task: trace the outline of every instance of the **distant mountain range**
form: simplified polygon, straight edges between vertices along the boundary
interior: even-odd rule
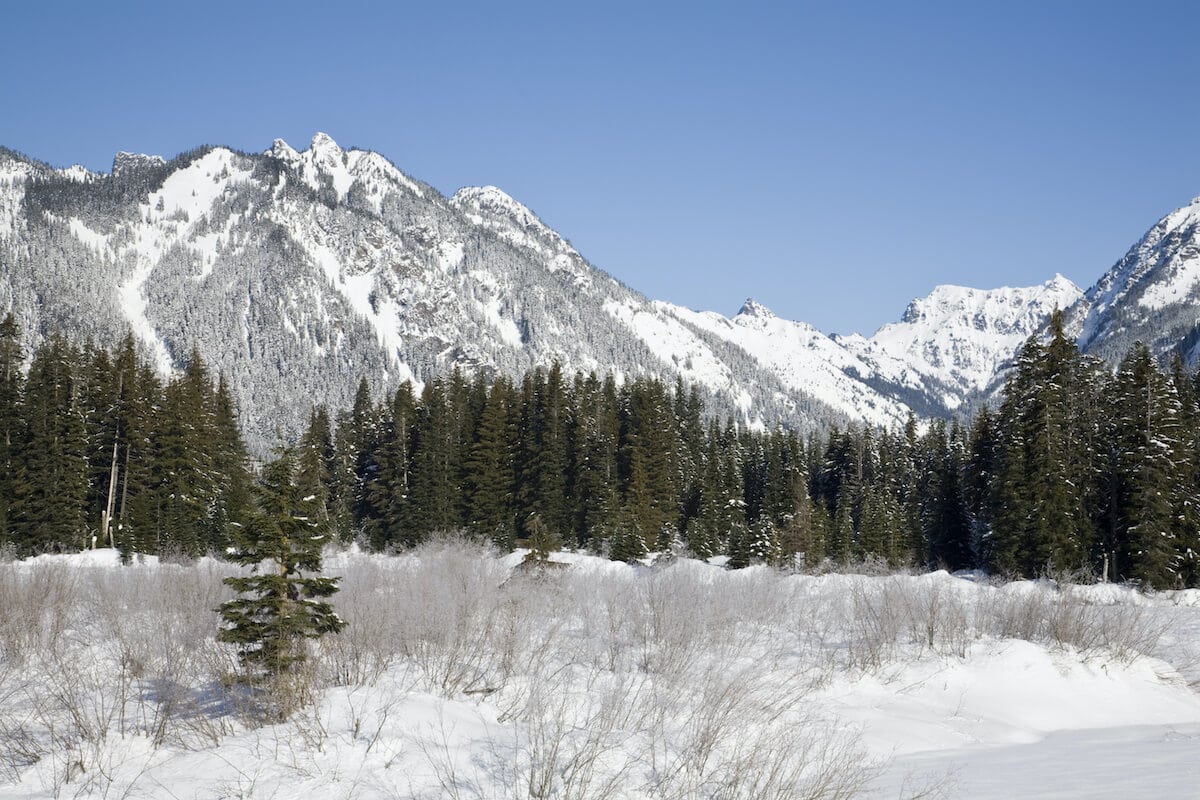
[[[1137,338],[1161,354],[1179,351],[1194,361],[1200,349],[1200,200],[1165,217],[1086,293],[1059,275],[1037,287],[982,290],[940,285],[872,336],[829,336],[802,322],[784,321],[751,299],[731,318],[649,299],[593,266],[527,208],[495,187],[468,187],[447,198],[374,152],[344,149],[319,133],[302,152],[279,140],[260,155],[207,146],[170,159],[121,152],[106,175],[75,166],[61,170],[0,147],[0,311],[13,310],[31,348],[53,330],[111,345],[131,330],[162,373],[179,368],[194,344],[236,390],[253,446],[264,451],[278,431],[294,434],[314,402],[347,405],[362,375],[380,396],[406,379],[419,382],[455,369],[515,375],[557,359],[568,369],[694,382],[711,409],[755,425],[787,424],[805,430],[851,422],[898,424],[912,411],[924,417],[962,413],[993,389],[1022,340],[1043,329],[1055,307],[1065,310],[1083,349],[1113,361]]]

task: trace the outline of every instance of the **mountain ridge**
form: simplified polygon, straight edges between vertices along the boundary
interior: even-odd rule
[[[1111,337],[1100,315],[1127,309],[1126,297],[1145,298],[1145,276],[1170,273],[1200,292],[1200,261],[1192,262],[1199,211],[1168,215],[1086,294],[1060,274],[1039,286],[983,290],[944,284],[910,303],[898,321],[883,325],[871,336],[825,334],[808,324],[783,319],[751,298],[731,317],[648,298],[597,268],[523,204],[495,186],[463,187],[448,198],[370,150],[344,149],[319,132],[303,151],[278,138],[260,154],[207,145],[169,159],[118,152],[111,173],[56,168],[0,147],[0,310],[14,309],[31,344],[54,329],[110,343],[131,329],[162,373],[178,368],[193,344],[232,382],[259,450],[276,427],[293,436],[314,401],[344,407],[362,374],[380,395],[406,380],[422,381],[455,369],[514,375],[557,359],[568,369],[696,382],[715,414],[731,414],[750,426],[784,424],[804,430],[851,422],[890,426],[908,417],[961,414],[987,393],[1024,339],[1043,330],[1054,308],[1065,309],[1089,349],[1101,349]],[[1128,286],[1122,294],[1095,288],[1106,281]]]

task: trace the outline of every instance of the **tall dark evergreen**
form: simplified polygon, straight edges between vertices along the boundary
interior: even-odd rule
[[[965,445],[961,429],[956,424],[948,432],[944,423],[936,421],[927,435],[929,458],[924,520],[930,566],[959,570],[974,566],[977,561],[973,551],[967,502],[962,483],[965,457]]]
[[[158,431],[164,420],[163,387],[154,370],[139,359],[133,337],[127,336],[118,352],[114,362],[119,375],[118,427],[122,434],[119,438],[117,492],[115,498],[115,542],[125,558],[134,553],[157,553],[157,519],[154,489],[158,481],[160,469],[157,453]]]
[[[572,434],[571,498],[573,507],[573,529],[577,543],[596,547],[614,527],[619,507],[618,443],[619,439],[618,403],[615,384],[611,377],[601,381],[594,373],[575,382]]]
[[[417,402],[410,383],[404,383],[390,398],[373,459],[376,468],[368,483],[368,512],[362,523],[372,545],[378,549],[415,544],[418,528],[412,500],[412,456]]]
[[[436,379],[427,384],[423,390],[415,417],[413,440],[411,510],[415,535],[422,537],[434,532],[454,531],[461,527],[460,505],[462,500],[459,458],[460,454],[455,411],[445,383]]]
[[[220,551],[226,535],[215,528],[214,513],[219,493],[217,454],[216,411],[211,378],[206,365],[198,352],[194,351],[185,373],[167,385],[164,394],[161,415],[153,437],[155,448],[156,480],[148,490],[151,494],[152,524],[156,552],[194,558],[208,551]]]
[[[228,531],[243,523],[251,502],[250,458],[241,435],[238,410],[228,383],[224,377],[220,375],[213,400],[214,411],[212,437],[214,495],[210,513],[208,550],[220,552],[229,546]]]
[[[338,416],[335,446],[336,450],[335,469],[330,501],[335,535],[342,541],[350,541],[356,533],[356,526],[370,515],[370,485],[377,466],[372,456],[378,443],[378,418],[367,381],[363,377],[358,383],[353,404],[349,411]]]
[[[1191,482],[1191,463],[1183,428],[1183,409],[1175,384],[1160,371],[1145,346],[1139,343],[1121,362],[1112,391],[1113,439],[1117,446],[1116,468],[1118,473],[1116,498],[1118,525],[1112,564],[1113,572],[1161,589],[1179,584],[1182,564],[1180,514],[1195,501]]]
[[[16,507],[18,450],[24,436],[22,413],[23,378],[21,368],[24,358],[19,331],[13,316],[10,312],[0,324],[0,547],[11,544]]]
[[[624,506],[632,524],[641,534],[648,549],[660,549],[678,534],[678,491],[675,479],[677,450],[676,429],[673,422],[672,405],[662,384],[657,381],[636,381],[626,387],[622,397],[622,416],[620,460],[625,489]]]
[[[504,549],[511,549],[516,542],[514,494],[515,482],[510,422],[515,394],[506,380],[496,380],[489,391],[465,467],[465,486],[468,504],[468,520],[478,534]]]
[[[569,455],[568,451],[569,415],[566,387],[560,365],[556,363],[547,371],[536,369],[522,383],[517,474],[516,479],[517,502],[524,518],[533,513],[556,535],[560,536],[571,529],[571,515],[567,503]]]
[[[1032,337],[1021,350],[1013,375],[1005,385],[1005,398],[1000,410],[1000,466],[994,490],[996,514],[987,546],[991,566],[999,572],[1032,576],[1048,570],[1087,570],[1092,566],[1090,558],[1095,537],[1093,491],[1100,461],[1093,429],[1098,391],[1095,369],[1064,334],[1061,314],[1056,312],[1051,325],[1051,338],[1045,345]]]
[[[25,554],[49,550],[72,550],[91,547],[93,531],[88,529],[86,509],[88,494],[89,467],[85,420],[87,412],[78,352],[61,337],[52,337],[37,350],[31,362],[22,404],[23,438],[19,450],[21,456],[13,472],[13,498],[16,509],[11,538],[19,552]]]
[[[297,474],[296,479],[301,491],[314,497],[318,519],[325,523],[331,523],[333,516],[331,507],[332,503],[334,478],[337,468],[337,455],[334,445],[332,423],[327,406],[317,405],[311,412],[308,425],[296,445]]]

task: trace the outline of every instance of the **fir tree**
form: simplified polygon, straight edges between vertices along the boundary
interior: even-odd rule
[[[1061,312],[1052,316],[1050,341],[1044,345],[1031,336],[1018,356],[1016,367],[1005,388],[1005,398],[1000,410],[1000,465],[993,489],[996,512],[992,532],[987,543],[989,565],[998,572],[1032,577],[1046,570],[1075,570],[1087,567],[1095,535],[1093,515],[1098,456],[1095,439],[1097,391],[1094,365],[1081,357],[1076,347],[1064,334]]]
[[[23,382],[21,370],[23,355],[19,332],[13,316],[10,312],[0,324],[0,546],[9,544],[12,539],[12,528],[16,515],[16,474],[19,446],[23,437],[22,404]]]
[[[472,448],[465,464],[465,486],[468,504],[468,518],[473,529],[502,549],[510,550],[514,545],[514,509],[512,503],[514,480],[509,428],[511,391],[506,381],[498,380],[492,386],[484,406]],[[538,526],[543,530],[547,527],[535,510]]]
[[[393,394],[389,407],[389,415],[373,458],[378,467],[369,485],[370,518],[365,521],[372,545],[377,549],[396,546],[411,547],[417,543],[419,525],[415,519],[412,499],[413,475],[413,443],[417,417],[417,403],[411,384],[406,382]]]
[[[648,553],[644,534],[637,526],[630,513],[624,510],[615,517],[610,528],[605,531],[605,538],[609,546],[609,556],[612,560],[633,563],[645,557]]]
[[[22,455],[14,471],[13,492],[17,512],[14,521],[12,538],[20,553],[27,554],[49,550],[79,550],[93,545],[86,523],[89,468],[85,421],[86,411],[80,377],[77,351],[60,337],[52,337],[34,354],[26,383],[22,408],[24,438],[20,448]]]
[[[425,536],[433,532],[455,530],[462,524],[459,512],[461,496],[459,454],[454,412],[444,382],[436,380],[425,385],[417,412],[413,438],[413,475],[411,497],[412,510],[411,515],[417,536]]]
[[[337,591],[337,579],[320,576],[323,545],[329,540],[328,528],[319,522],[315,497],[303,495],[297,482],[295,454],[285,449],[274,462],[267,465],[255,490],[257,505],[245,524],[234,529],[230,560],[251,569],[252,575],[226,578],[224,582],[240,595],[218,608],[224,624],[217,639],[236,646],[247,683],[270,690],[273,709],[283,719],[303,701],[302,685],[292,679],[306,656],[305,641],[342,630],[344,624],[327,600]]]
[[[927,437],[928,473],[924,517],[929,553],[929,566],[939,566],[953,571],[975,566],[971,544],[969,519],[961,482],[962,464],[964,457],[961,431],[956,424],[950,433],[946,431],[944,422],[939,421],[933,424]]]
[[[578,544],[599,543],[612,528],[619,506],[618,494],[619,484],[617,459],[619,428],[615,383],[610,377],[602,383],[594,373],[576,383],[574,410],[571,427],[572,457],[570,494],[575,515],[574,528]]]
[[[319,521],[327,524],[332,520],[331,505],[334,477],[337,462],[330,417],[327,407],[320,405],[311,410],[308,426],[296,445],[297,473],[297,482],[303,494],[313,496]]]
[[[1117,542],[1118,567],[1130,577],[1157,589],[1179,584],[1178,514],[1190,495],[1190,465],[1184,442],[1179,398],[1174,386],[1155,365],[1145,345],[1138,343],[1121,362],[1114,388],[1114,435],[1118,450],[1120,537]]]

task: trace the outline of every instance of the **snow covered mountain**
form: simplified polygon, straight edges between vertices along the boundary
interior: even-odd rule
[[[419,382],[458,368],[516,375],[557,358],[567,369],[682,379],[698,385],[709,407],[755,425],[784,422],[808,429],[838,418],[838,412],[780,380],[731,343],[686,323],[591,265],[525,207],[493,187],[463,189],[450,199],[406,175],[377,153],[343,149],[320,133],[303,152],[280,141],[257,156],[209,146],[171,159],[119,154],[109,175],[53,168],[9,151],[0,151],[0,311],[14,309],[30,348],[53,330],[111,345],[131,330],[163,373],[179,368],[195,343],[238,393],[255,446],[265,450],[276,427],[294,433],[315,400],[344,407],[364,374],[379,394],[410,378]]]
[[[1069,316],[1081,348],[1110,362],[1118,360],[1135,341],[1143,341],[1160,357],[1177,352],[1192,364],[1200,355],[1200,239],[1200,200],[1199,196],[1188,205],[1171,212],[1154,225],[1086,294]]]
[[[886,426],[903,422],[911,410],[922,416],[946,416],[961,410],[988,388],[1026,338],[1044,327],[1055,308],[1067,308],[1082,296],[1080,289],[1060,275],[1038,287],[1004,288],[987,291],[954,286],[938,286],[929,296],[913,300],[899,322],[883,326],[874,336],[827,336],[806,323],[781,320],[762,305],[750,299],[731,320],[710,312],[693,312],[663,303],[659,305],[684,320],[729,340],[752,355],[789,387],[809,393],[852,418]]]
[[[948,415],[967,409],[992,386],[1024,338],[1044,327],[1054,308],[1069,308],[1086,347],[1103,354],[1123,352],[1125,340],[1141,331],[1159,332],[1155,347],[1197,346],[1196,317],[1186,311],[1200,293],[1199,203],[1175,212],[1157,225],[1086,297],[1061,275],[1037,287],[986,291],[945,285],[912,302],[901,319],[870,336],[829,336],[802,322],[785,321],[751,300],[732,318],[648,299],[595,267],[523,205],[495,187],[468,187],[447,198],[372,151],[343,149],[321,133],[302,152],[279,140],[259,155],[206,146],[173,158],[119,153],[110,173],[55,168],[0,147],[0,311],[14,310],[31,349],[53,330],[111,345],[131,331],[163,374],[179,368],[195,344],[239,395],[253,446],[265,451],[277,429],[294,434],[315,400],[343,408],[363,375],[379,395],[406,380],[421,382],[456,369],[515,375],[557,359],[566,369],[677,378],[698,385],[710,410],[753,424],[783,423],[804,430],[853,421],[887,425],[902,422],[908,415]]]
[[[929,296],[912,301],[899,322],[885,325],[869,339],[857,335],[836,338],[867,365],[862,378],[880,391],[902,399],[921,413],[933,415],[956,412],[987,391],[1028,336],[1043,330],[1055,309],[1068,309],[1082,297],[1082,291],[1067,279],[1058,274],[1044,284],[1032,287],[983,290],[947,285],[936,287]]]

